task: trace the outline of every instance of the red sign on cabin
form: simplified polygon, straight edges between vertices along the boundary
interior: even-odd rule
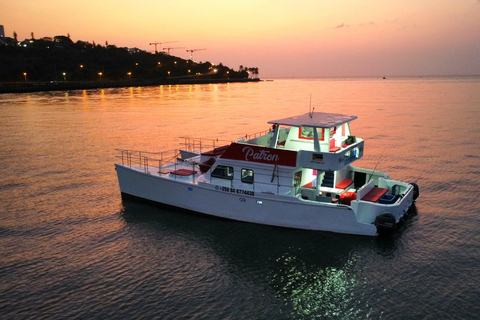
[[[275,165],[276,164],[278,165],[295,167],[296,165],[297,152],[294,151],[277,149],[272,148],[249,145],[237,143],[232,143],[222,155],[221,158],[223,159],[227,159],[256,162]]]

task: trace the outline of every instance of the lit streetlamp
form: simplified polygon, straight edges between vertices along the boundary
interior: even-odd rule
[[[103,74],[102,72],[101,72],[98,73],[99,76],[100,82]]]
[[[168,77],[170,77],[170,71],[168,71]]]
[[[129,78],[130,81],[131,79],[131,75],[132,73],[131,72],[127,72],[127,74]]]
[[[66,81],[66,74],[64,71],[63,74],[64,81]]]
[[[27,73],[25,72],[23,73],[25,80],[26,83],[27,81]]]

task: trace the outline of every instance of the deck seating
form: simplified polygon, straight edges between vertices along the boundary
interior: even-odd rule
[[[368,193],[361,198],[361,200],[366,201],[372,202],[376,202],[389,190],[386,188],[373,187]]]
[[[197,171],[186,169],[180,169],[176,170],[169,173],[173,175],[184,176],[188,176],[193,175],[197,173]]]
[[[335,139],[330,139],[329,150],[329,152],[335,152],[341,149],[340,147],[335,146]]]
[[[335,188],[340,189],[346,189],[355,182],[353,181],[355,180],[349,179],[345,179],[339,183],[335,186]]]

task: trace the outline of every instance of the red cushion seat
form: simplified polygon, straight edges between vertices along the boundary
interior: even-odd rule
[[[188,176],[193,175],[197,173],[197,171],[186,169],[178,169],[178,170],[170,172],[170,174],[182,176]]]
[[[340,189],[345,189],[350,186],[350,185],[354,183],[354,180],[350,179],[345,179],[339,183],[335,186],[335,188]]]
[[[374,187],[374,188],[361,198],[361,200],[365,201],[376,202],[378,201],[380,197],[388,191],[388,190],[389,189],[385,188]]]
[[[335,146],[335,139],[331,139],[330,142],[329,147],[329,151],[331,152],[335,152],[341,149],[340,147]]]

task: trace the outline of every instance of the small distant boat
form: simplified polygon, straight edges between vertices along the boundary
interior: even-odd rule
[[[121,163],[115,164],[120,188],[122,194],[213,216],[252,223],[291,228],[326,231],[349,234],[373,236],[394,231],[398,224],[409,211],[419,193],[418,184],[392,180],[385,172],[355,167],[351,164],[361,158],[364,152],[364,140],[351,134],[350,122],[357,116],[328,113],[313,112],[292,117],[269,121],[271,128],[261,133],[240,138],[226,145],[218,147],[213,145],[207,150],[205,140],[187,138],[185,150],[173,153],[170,158],[164,153],[152,153],[128,150],[120,150]]]

